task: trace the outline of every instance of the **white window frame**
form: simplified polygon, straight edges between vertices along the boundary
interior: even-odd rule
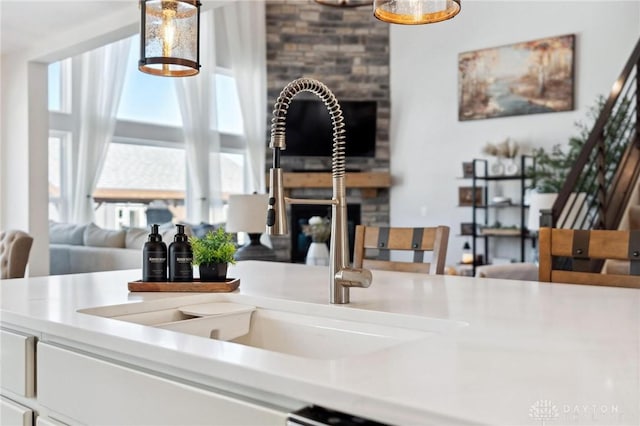
[[[72,184],[72,172],[70,168],[72,151],[71,142],[71,133],[67,131],[51,130],[49,133],[49,138],[58,138],[60,141],[60,165],[59,163],[60,170],[58,171],[60,176],[60,193],[59,197],[53,197],[49,196],[49,202],[57,205],[61,218],[65,218],[69,217],[70,211],[70,206],[69,202],[70,196],[70,188]]]
[[[79,85],[73,78],[73,73],[77,68],[70,57],[61,61],[60,72],[61,109],[49,111],[50,123],[50,136],[62,137],[60,163],[61,189],[60,199],[49,200],[58,205],[62,218],[70,218],[70,192],[72,183],[72,173],[74,149],[73,145],[77,137],[78,126],[77,121],[79,102]],[[118,119],[116,125],[112,142],[117,143],[185,149],[183,132],[180,127]],[[244,135],[211,130],[212,137],[217,133],[220,137],[220,147],[221,153],[241,154],[244,158],[245,192],[248,188],[250,177],[246,141]],[[215,79],[215,73],[235,78],[233,71],[229,68],[218,66],[211,73]]]

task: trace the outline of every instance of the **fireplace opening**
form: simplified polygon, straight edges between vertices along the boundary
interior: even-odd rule
[[[304,263],[309,246],[311,242],[311,238],[305,235],[303,231],[303,226],[308,224],[308,221],[312,216],[331,217],[331,206],[305,205],[291,205],[291,228],[290,232],[291,238],[291,262],[296,263]],[[347,227],[349,251],[349,258],[352,263],[355,238],[355,227],[361,223],[361,208],[360,204],[347,204]]]

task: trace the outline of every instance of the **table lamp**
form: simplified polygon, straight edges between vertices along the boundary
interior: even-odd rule
[[[474,257],[472,251],[471,253],[471,248],[468,242],[464,242],[463,249],[461,261],[462,264],[473,264],[474,262]]]
[[[266,215],[268,199],[268,194],[238,194],[234,195],[230,195],[228,205],[228,216],[227,223],[225,228],[227,232],[244,232],[248,234],[250,241],[236,252],[235,256],[236,260],[265,260],[272,261],[276,260],[275,252],[270,248],[260,243],[260,237],[266,228]]]

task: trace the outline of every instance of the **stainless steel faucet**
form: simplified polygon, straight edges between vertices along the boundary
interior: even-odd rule
[[[349,287],[369,287],[373,277],[370,270],[349,268],[349,256],[347,226],[347,211],[345,177],[345,153],[344,120],[340,106],[335,96],[324,84],[314,79],[300,78],[289,83],[281,92],[274,105],[271,132],[270,146],[273,150],[273,166],[270,171],[269,204],[267,215],[267,231],[269,235],[283,235],[288,233],[286,215],[286,204],[311,204],[332,206],[329,271],[330,275],[330,303],[339,304],[349,303]],[[305,91],[313,93],[322,100],[329,112],[333,129],[332,173],[333,189],[332,200],[295,199],[284,196],[282,170],[280,166],[280,152],[286,149],[285,134],[286,115],[292,99],[299,93]]]

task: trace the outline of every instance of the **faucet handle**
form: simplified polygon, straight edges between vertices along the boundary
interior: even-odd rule
[[[372,274],[370,270],[364,269],[349,268],[345,268],[338,271],[335,275],[335,279],[339,285],[347,287],[358,287],[367,288],[371,285],[372,279]]]
[[[268,235],[284,235],[288,233],[288,230],[286,214],[286,207],[283,186],[283,176],[281,168],[270,168],[269,185],[269,194],[267,216],[267,220],[266,222]]]

